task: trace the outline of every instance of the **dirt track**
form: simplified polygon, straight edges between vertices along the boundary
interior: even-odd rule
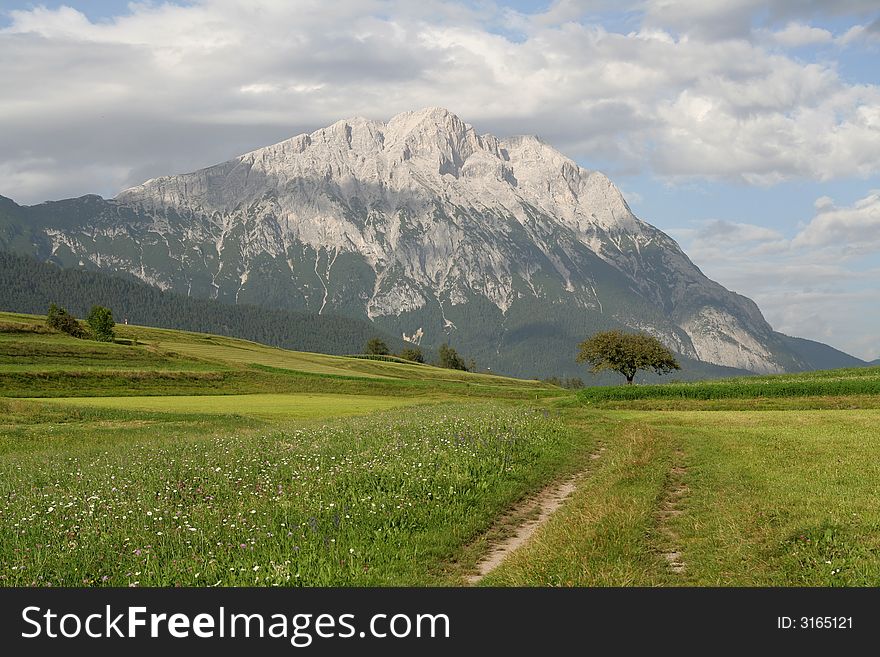
[[[508,525],[517,518],[530,517],[525,522],[521,522],[517,525],[513,534],[491,545],[486,554],[477,565],[477,572],[467,577],[468,584],[475,584],[501,564],[507,556],[524,545],[539,527],[545,523],[576,489],[578,481],[589,474],[589,469],[574,475],[562,482],[553,484],[545,488],[535,495],[525,500],[512,509],[497,524]],[[590,456],[591,460],[599,459],[606,448],[600,447]]]

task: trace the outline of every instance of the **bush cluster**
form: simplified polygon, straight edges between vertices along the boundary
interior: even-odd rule
[[[110,309],[97,305],[93,306],[86,320],[89,330],[85,330],[81,323],[64,308],[52,303],[47,310],[46,324],[51,328],[63,332],[76,338],[85,338],[90,337],[95,340],[105,342],[112,342],[115,336],[114,329],[115,323]]]

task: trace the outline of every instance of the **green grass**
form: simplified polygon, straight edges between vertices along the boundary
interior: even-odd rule
[[[561,395],[563,391],[534,381],[457,371],[420,364],[391,362],[290,351],[232,338],[163,329],[123,325],[117,327],[118,340],[125,344],[109,344],[77,339],[58,333],[46,333],[41,317],[0,312],[0,397],[61,397],[285,393],[316,393],[438,397],[511,397],[530,398]]]
[[[83,406],[78,407],[21,400],[0,399],[0,454],[19,454],[50,449],[58,455],[67,449],[94,448],[99,447],[114,448],[122,441],[133,442],[151,439],[161,434],[184,440],[222,430],[233,431],[265,426],[265,422],[239,415],[217,415],[122,411]]]
[[[43,331],[39,318],[1,314],[0,323],[0,447],[0,585],[241,585],[440,584],[456,580],[451,566],[504,509],[574,463],[586,445],[549,413],[491,399],[557,396],[562,392],[536,382],[447,370],[424,365],[290,352],[229,338],[131,326],[117,327],[121,344],[101,344]],[[447,401],[483,397],[478,404]]]
[[[192,414],[227,414],[261,418],[316,419],[365,414],[379,410],[385,410],[414,403],[414,398],[401,398],[361,395],[302,394],[255,394],[248,395],[151,396],[147,397],[101,397],[59,398],[43,400],[42,403],[69,406]]]
[[[216,365],[182,357],[176,354],[158,351],[154,348],[135,348],[125,345],[76,339],[60,334],[7,334],[0,332],[0,372],[28,369],[68,370],[84,368],[91,369],[164,369],[171,370],[216,368]]]
[[[880,577],[880,510],[875,502],[880,475],[880,409],[851,410],[690,412],[612,411],[573,411],[572,422],[607,425],[606,453],[570,501],[526,546],[486,579],[487,585],[670,586],[876,586]],[[664,514],[674,467],[677,483],[686,488],[673,514]],[[663,554],[677,551],[685,564],[684,572],[672,572]]]
[[[47,397],[116,396],[254,394],[277,393],[317,393],[367,395],[414,396],[425,398],[452,398],[473,397],[535,399],[564,395],[559,389],[486,384],[481,382],[408,379],[377,379],[308,373],[257,365],[226,370],[220,368],[201,371],[91,368],[87,366],[61,370],[39,369],[0,372],[0,397]]]
[[[742,377],[706,382],[677,383],[654,385],[627,385],[585,388],[577,393],[580,403],[627,400],[656,399],[692,399],[696,400],[782,398],[813,396],[876,395],[880,392],[880,367],[866,367],[824,371],[792,375],[782,375],[757,377]]]
[[[657,500],[672,458],[673,444],[646,427],[621,421],[612,413],[577,414],[570,415],[569,421],[584,430],[599,431],[605,450],[591,465],[590,471],[564,506],[543,525],[525,546],[513,554],[498,568],[480,583],[491,586],[649,586],[658,584],[662,575],[662,565],[648,537],[652,531]]]
[[[718,413],[709,418],[693,413],[671,418],[663,416],[649,418],[655,426],[686,436],[685,448],[692,463],[686,478],[691,491],[686,512],[674,521],[684,551],[692,563],[688,582],[701,585],[830,586],[876,586],[880,579],[880,510],[876,503],[876,482],[880,480],[880,411],[876,410],[763,413],[759,418],[743,413]]]
[[[5,455],[0,465],[0,583],[7,585],[425,585],[449,581],[444,567],[508,505],[541,484],[582,448],[576,436],[558,420],[537,412],[484,403],[477,405],[442,405],[416,412],[397,411],[286,430],[252,429],[181,437],[158,425],[152,437],[131,438],[127,429],[96,428],[105,435],[96,445],[87,440]]]
[[[628,410],[708,411],[726,410],[735,411],[787,410],[791,411],[806,410],[853,410],[867,408],[880,408],[880,395],[856,394],[852,395],[813,395],[809,396],[697,399],[666,398],[626,400],[613,400],[584,403],[590,408]],[[573,407],[582,406],[575,399],[558,400],[563,405]]]
[[[232,338],[120,325],[118,343],[102,344],[48,332],[39,317],[0,312],[0,585],[460,585],[513,505],[561,477],[586,467],[574,494],[527,543],[484,580],[484,585],[713,586],[875,586],[880,580],[880,510],[876,503],[880,464],[880,367],[694,383],[594,388],[572,393],[534,382],[393,361],[290,352]],[[686,567],[679,573],[670,568],[667,556],[674,552]],[[600,444],[601,459],[586,458]]]

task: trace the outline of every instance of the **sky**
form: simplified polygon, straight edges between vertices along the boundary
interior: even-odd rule
[[[452,1],[424,0],[192,0],[188,2],[37,2],[0,0],[0,194],[25,204],[95,193],[108,197],[154,176],[194,170],[354,115],[385,120],[402,111],[443,105],[480,131],[499,135],[536,134],[583,166],[608,173],[639,217],[669,233],[708,277],[755,300],[776,331],[819,340],[867,360],[880,358],[880,8],[879,0],[658,0]]]

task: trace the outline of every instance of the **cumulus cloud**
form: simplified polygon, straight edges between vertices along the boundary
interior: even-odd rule
[[[772,39],[779,45],[789,48],[794,48],[812,45],[829,43],[833,41],[834,37],[832,33],[828,30],[807,25],[801,23],[791,22],[784,29],[777,31],[772,34]]]
[[[827,197],[820,198],[815,205],[818,212],[805,228],[797,234],[793,241],[794,246],[824,246],[837,247],[846,252],[854,252],[858,253],[880,251],[880,190],[873,190],[869,195],[855,202],[852,206],[838,207]]]
[[[395,0],[341,1],[326,5],[313,0],[244,2],[197,0],[187,4],[132,3],[127,15],[95,22],[70,7],[11,12],[9,25],[0,32],[0,75],[11,92],[0,97],[0,167],[18,173],[3,182],[1,192],[28,203],[71,193],[111,194],[146,177],[207,166],[253,148],[357,114],[382,120],[407,109],[443,104],[482,131],[538,134],[573,158],[607,162],[611,173],[646,171],[673,179],[708,177],[765,185],[796,177],[827,180],[843,176],[870,176],[880,171],[880,87],[853,83],[841,78],[833,63],[805,62],[733,33],[711,41],[699,37],[699,25],[761,14],[754,2],[651,1],[630,6],[632,31],[614,32],[589,18],[614,3],[559,1],[542,14],[526,14],[488,4],[473,6],[427,1],[416,4]],[[817,12],[860,11],[867,3],[813,3],[799,16],[792,1],[773,4],[783,41],[820,38],[803,20]],[[52,165],[39,177],[28,163],[51,159]],[[97,175],[90,184],[82,175],[90,168]],[[688,12],[694,30],[684,31]],[[517,23],[516,35],[502,28]]]
[[[781,231],[753,224],[718,220],[702,221],[691,227],[668,231],[677,238],[693,261],[710,277],[755,300],[772,326],[783,333],[822,341],[867,360],[880,357],[876,328],[880,323],[880,268],[877,256],[880,251],[880,191],[873,191],[849,206],[837,207],[827,195],[816,199],[814,216],[789,238]]]
[[[878,9],[874,0],[775,0],[771,3],[764,0],[718,0],[711,2],[700,0],[645,0],[646,22],[664,26],[683,34],[689,34],[698,38],[746,38],[751,36],[754,26],[767,27],[787,21],[809,18],[816,16],[831,17],[845,15],[869,16]]]

